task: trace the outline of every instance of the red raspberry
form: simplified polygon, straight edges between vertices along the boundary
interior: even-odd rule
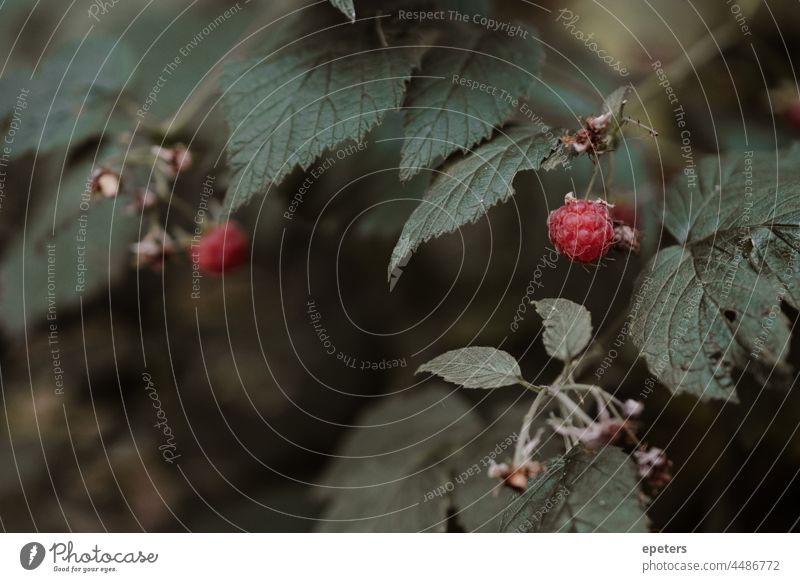
[[[230,272],[246,262],[248,255],[248,237],[237,223],[231,221],[213,228],[204,235],[197,246],[197,264],[200,271],[210,274],[218,274]]]
[[[613,224],[609,211],[608,205],[602,201],[577,200],[570,192],[565,198],[565,205],[551,212],[548,219],[549,238],[558,252],[565,255],[574,261],[589,263],[598,259],[607,253],[613,241],[614,235]]]

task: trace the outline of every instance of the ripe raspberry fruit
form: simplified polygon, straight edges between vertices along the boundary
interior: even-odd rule
[[[218,274],[230,272],[246,262],[248,255],[248,237],[237,223],[231,221],[222,225],[215,227],[203,236],[193,251],[193,260],[195,260],[200,271],[209,274]]]
[[[609,206],[601,200],[594,201],[578,200],[570,193],[565,196],[565,205],[551,212],[548,218],[549,237],[558,252],[575,261],[589,263],[599,259],[607,253],[614,239],[613,223],[609,211]]]

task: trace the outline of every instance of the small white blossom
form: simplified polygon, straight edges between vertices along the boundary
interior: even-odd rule
[[[629,399],[624,402],[622,406],[622,410],[623,414],[627,417],[637,417],[643,412],[644,408],[644,404],[638,401],[631,399]]]

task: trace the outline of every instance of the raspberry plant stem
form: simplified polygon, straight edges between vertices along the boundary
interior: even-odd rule
[[[593,171],[587,188],[585,193],[584,198],[588,200],[593,188],[594,183],[598,173],[599,173],[599,166],[600,164],[599,159],[595,159],[593,166]]]
[[[523,418],[522,424],[515,449],[513,461],[513,466],[518,467],[528,461],[525,457],[525,449],[529,441],[530,433],[530,429],[534,419],[545,399],[548,393],[548,389],[541,389],[538,393],[531,406]]]

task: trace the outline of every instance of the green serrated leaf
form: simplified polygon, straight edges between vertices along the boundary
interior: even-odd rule
[[[484,31],[470,35],[466,43],[452,43],[446,39],[443,43],[449,46],[432,49],[426,57],[419,77],[412,80],[404,107],[406,114],[404,129],[406,139],[402,151],[400,176],[403,181],[410,179],[422,168],[427,168],[458,150],[465,151],[490,136],[496,126],[501,125],[520,108],[518,98],[530,96],[544,56],[538,45],[519,38]]]
[[[618,88],[609,95],[605,97],[604,101],[602,114],[609,112],[611,112],[614,117],[621,118],[624,112],[624,107],[627,102],[628,96],[631,90],[630,84]]]
[[[623,124],[624,110],[631,88],[629,84],[618,88],[610,94],[604,100],[602,115],[610,111],[612,114],[609,127],[607,131],[607,139],[611,148],[616,147],[616,143],[618,139],[621,128]]]
[[[17,71],[0,79],[0,95],[9,100],[3,103],[0,115],[11,118],[14,125],[13,148],[15,154],[22,154],[36,150],[42,153],[57,147],[76,143],[102,132],[113,110],[119,91],[124,85],[134,65],[132,55],[118,39],[94,36],[82,42],[76,42],[60,48],[58,52],[44,61],[36,72]],[[22,104],[15,112],[14,107],[17,102]]]
[[[250,200],[252,195],[270,183],[279,183],[297,166],[307,169],[327,150],[349,140],[362,140],[371,128],[382,120],[386,112],[400,106],[405,93],[405,84],[419,59],[419,49],[382,47],[372,21],[343,29],[336,27],[289,44],[264,58],[253,59],[229,65],[223,75],[225,116],[232,134],[227,148],[232,175],[227,204],[234,209]]]
[[[441,388],[432,387],[409,395],[388,396],[384,402],[374,407],[361,417],[356,424],[363,427],[352,431],[337,453],[337,458],[330,471],[319,480],[330,503],[318,527],[319,531],[348,532],[399,531],[412,532],[427,530],[445,531],[447,515],[447,495],[430,495],[449,481],[449,467],[453,452],[480,429],[467,404],[459,396]]]
[[[509,507],[503,518],[502,531],[523,533],[548,532],[648,532],[647,518],[640,499],[637,467],[627,454],[615,447],[607,447],[598,453],[593,453],[579,446],[573,449],[563,457],[554,459],[547,463],[547,471],[529,483],[527,490]]]
[[[513,128],[475,149],[469,156],[447,164],[432,183],[423,200],[407,221],[392,254],[388,269],[389,280],[397,267],[424,242],[475,221],[486,213],[495,204],[505,201],[515,193],[511,184],[518,171],[539,169],[560,144],[559,131],[542,131],[529,126]]]
[[[556,298],[554,299],[543,299],[535,302],[536,310],[543,319],[544,330],[543,337],[543,342],[548,354],[563,361],[572,361],[587,347],[592,335],[591,315],[586,308],[566,299]]]
[[[488,389],[517,384],[521,377],[521,371],[515,358],[506,352],[490,347],[470,347],[446,352],[419,367],[416,374],[426,372],[437,375],[452,383],[458,384],[466,388],[481,388]]]
[[[353,0],[330,0],[331,4],[339,10],[352,21],[354,21],[356,17],[356,14],[354,5]]]
[[[743,367],[760,379],[785,372],[790,336],[788,318],[780,311],[783,300],[796,309],[800,306],[800,155],[800,146],[778,155],[769,152],[707,158],[698,163],[696,180],[683,176],[674,182],[666,196],[665,227],[683,244],[660,251],[640,277],[632,308],[631,336],[657,378],[676,392],[686,392],[702,397],[736,400],[734,371]]]

